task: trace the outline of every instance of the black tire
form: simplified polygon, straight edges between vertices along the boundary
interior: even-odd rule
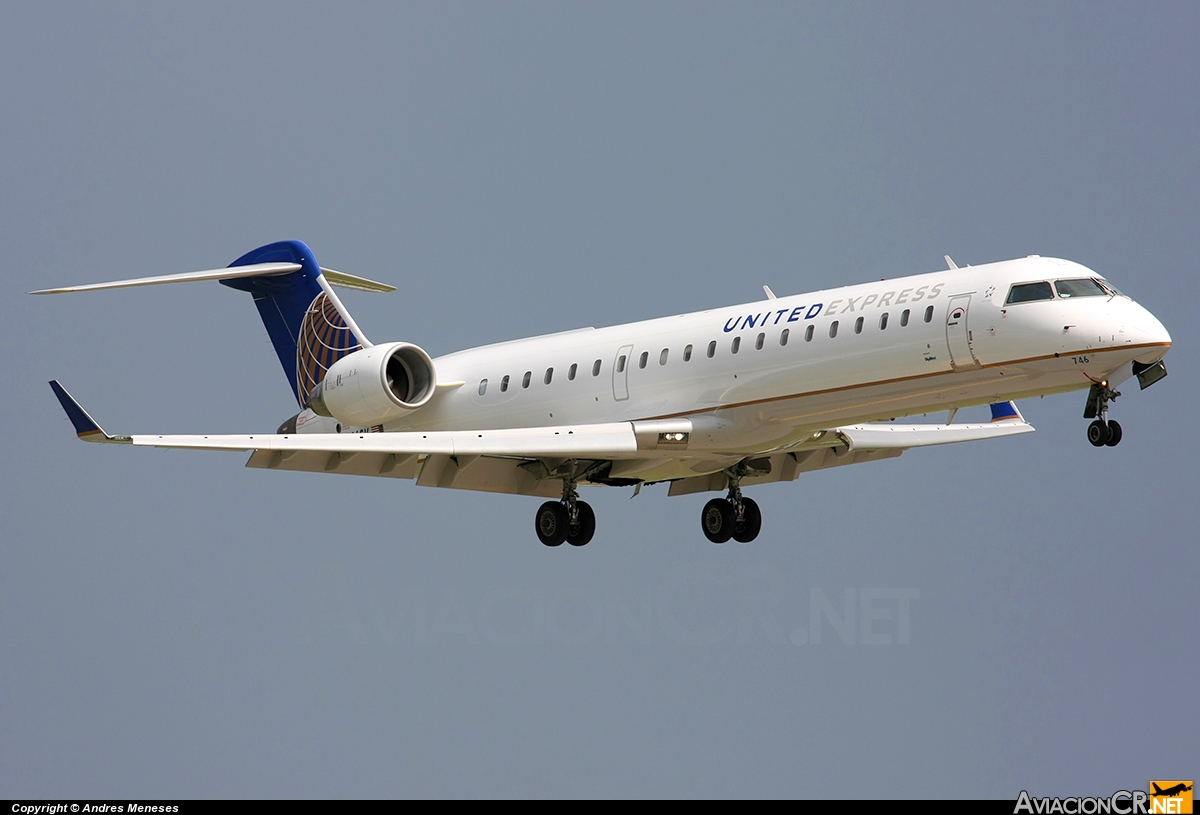
[[[1089,424],[1087,431],[1088,440],[1094,447],[1103,447],[1108,443],[1110,436],[1109,425],[1098,419]]]
[[[577,513],[577,524],[571,527],[567,532],[566,541],[573,546],[584,546],[590,541],[595,533],[596,521],[594,512],[587,502],[576,501]]]
[[[748,498],[743,498],[743,519],[741,523],[736,523],[732,538],[741,543],[749,543],[757,537],[761,529],[762,518],[760,509],[756,502]]]
[[[565,506],[559,502],[550,501],[541,505],[535,516],[535,527],[538,538],[544,545],[553,547],[561,545],[566,539],[568,531],[568,518]]]
[[[702,513],[702,528],[706,537],[713,543],[721,544],[727,542],[733,534],[735,522],[735,513],[733,505],[725,498],[715,498],[706,503]]]
[[[1114,420],[1108,421],[1109,438],[1106,443],[1107,446],[1114,447],[1118,445],[1122,438],[1122,429],[1118,422]]]

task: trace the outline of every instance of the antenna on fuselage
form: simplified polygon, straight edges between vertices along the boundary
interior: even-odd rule
[[[764,284],[762,287],[766,295],[767,299],[772,300],[778,299],[777,297],[768,285]]]
[[[948,254],[943,256],[946,262],[949,270],[956,270],[959,268]]]

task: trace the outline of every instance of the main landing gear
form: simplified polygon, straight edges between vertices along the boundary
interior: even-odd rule
[[[739,484],[741,473],[735,471],[729,474],[729,489],[727,497],[713,499],[707,502],[702,512],[702,528],[706,537],[713,543],[723,544],[732,538],[741,543],[749,543],[755,539],[761,530],[762,518],[760,509],[754,500],[742,496]]]
[[[563,498],[559,501],[549,501],[541,505],[535,516],[536,531],[539,539],[544,545],[553,547],[561,545],[565,541],[574,546],[584,546],[591,540],[595,532],[596,522],[595,514],[589,504],[579,500],[574,480],[563,479]]]
[[[1093,383],[1089,393],[1083,418],[1094,419],[1087,428],[1088,441],[1095,447],[1115,447],[1122,440],[1122,429],[1117,421],[1108,419],[1108,403],[1117,399],[1121,393],[1108,387],[1107,381]]]

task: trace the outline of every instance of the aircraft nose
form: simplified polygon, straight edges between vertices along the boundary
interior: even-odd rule
[[[1138,306],[1138,316],[1131,322],[1140,335],[1138,342],[1148,346],[1145,358],[1139,358],[1138,362],[1154,362],[1162,358],[1170,347],[1172,342],[1170,334],[1160,320],[1143,307]]]

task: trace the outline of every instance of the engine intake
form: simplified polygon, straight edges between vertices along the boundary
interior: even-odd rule
[[[412,412],[428,402],[436,389],[436,374],[431,357],[417,345],[397,342],[359,350],[340,359],[329,368],[324,379],[309,393],[307,406],[319,415],[334,418],[345,424],[364,426],[380,423]]]

